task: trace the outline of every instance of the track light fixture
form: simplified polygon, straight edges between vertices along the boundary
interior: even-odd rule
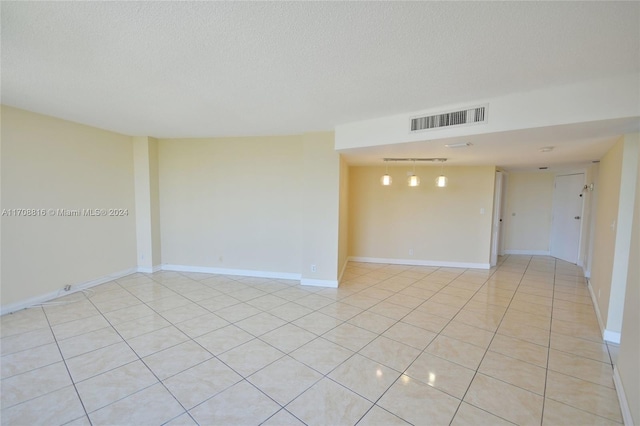
[[[446,161],[446,159],[440,159],[441,163],[441,172],[440,176],[436,178],[435,183],[436,181],[436,186],[441,188],[447,186],[448,181],[447,177],[443,174],[444,161]]]
[[[416,187],[420,185],[420,179],[415,172],[415,162],[434,162],[438,161],[442,163],[442,170],[443,168],[443,164],[448,158],[382,158],[386,166],[385,173],[380,180],[382,186],[390,186],[392,182],[392,179],[388,172],[388,162],[392,161],[396,162],[409,161],[413,162],[413,170],[412,175],[410,175],[407,181],[409,187]],[[437,187],[445,187],[447,184],[447,178],[442,174],[436,180]]]

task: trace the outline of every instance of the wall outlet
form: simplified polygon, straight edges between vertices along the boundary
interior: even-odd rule
[[[409,255],[412,256],[414,255],[414,251],[413,248],[410,248],[409,251]]]
[[[310,267],[311,272],[316,272],[317,270],[317,268],[315,264],[312,264]]]
[[[223,256],[219,256],[219,262],[222,263],[223,261]]]

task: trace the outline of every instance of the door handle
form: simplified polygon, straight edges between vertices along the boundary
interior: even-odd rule
[[[575,216],[574,219],[579,220],[580,218],[580,216]]]

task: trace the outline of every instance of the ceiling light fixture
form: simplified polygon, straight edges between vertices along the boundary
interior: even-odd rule
[[[386,168],[385,173],[381,178],[381,184],[384,186],[390,186],[392,182],[392,179],[388,172],[388,159],[383,160],[385,161]]]
[[[472,146],[473,144],[469,142],[461,142],[463,143],[445,144],[446,149],[447,148],[466,148]]]
[[[392,179],[388,172],[388,161],[398,162],[402,162],[409,161],[413,162],[413,170],[412,174],[408,178],[407,182],[410,187],[416,187],[420,185],[420,179],[415,173],[415,162],[439,162],[444,163],[448,158],[383,158],[384,163],[385,161],[386,169],[385,174],[381,177],[380,181],[381,185],[386,186],[390,186],[392,182]],[[438,186],[442,187],[446,186],[447,182],[447,178],[442,174],[437,181]],[[442,182],[438,182],[439,179]]]
[[[420,181],[419,177],[415,175],[415,164],[416,160],[414,158],[413,160],[413,173],[408,179],[408,183],[409,187],[415,187],[419,186],[420,182]]]
[[[448,180],[446,176],[444,176],[443,171],[444,163],[447,159],[440,159],[441,165],[441,172],[440,176],[436,178],[435,183],[436,181],[436,186],[442,188],[447,186]]]
[[[539,152],[550,152],[555,148],[552,146],[546,146],[548,147],[543,147],[539,149]]]

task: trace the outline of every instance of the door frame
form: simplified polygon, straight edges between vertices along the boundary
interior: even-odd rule
[[[494,196],[491,239],[490,258],[490,266],[492,267],[497,265],[497,258],[500,253],[502,233],[502,212],[504,205],[504,193],[505,173],[497,169],[495,172]]]

